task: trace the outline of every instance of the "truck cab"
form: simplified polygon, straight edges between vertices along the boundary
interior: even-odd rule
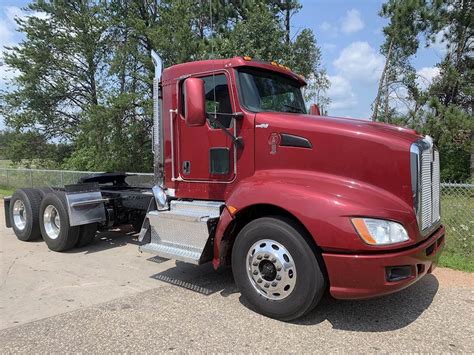
[[[317,110],[307,111],[302,91],[306,83],[304,78],[275,62],[267,63],[247,57],[201,61],[175,65],[162,70],[161,58],[153,52],[155,66],[153,147],[155,155],[155,181],[152,191],[134,190],[123,185],[113,188],[100,186],[86,192],[80,185],[66,191],[63,201],[69,212],[63,217],[77,225],[108,224],[108,215],[121,215],[120,223],[140,223],[140,251],[196,264],[211,262],[216,269],[231,265],[237,286],[254,309],[267,316],[284,320],[300,317],[315,307],[327,288],[333,297],[341,299],[360,299],[384,295],[406,288],[434,269],[444,244],[444,230],[440,217],[439,155],[431,138],[421,136],[412,130],[363,120],[320,116]],[[36,213],[45,220],[46,203]],[[10,207],[11,222],[21,213]],[[129,202],[130,195],[143,202],[138,206]],[[7,204],[14,206],[16,200],[10,199]]]

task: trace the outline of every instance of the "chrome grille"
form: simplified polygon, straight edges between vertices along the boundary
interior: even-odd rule
[[[432,223],[432,183],[431,185],[432,179],[431,168],[432,158],[432,154],[431,150],[426,150],[422,152],[421,161],[421,214],[421,229],[423,230],[429,227]]]
[[[412,185],[414,201],[414,205],[420,230],[428,232],[430,228],[440,220],[440,161],[438,151],[433,146],[431,138],[427,137],[426,138],[413,144],[411,151],[411,163]]]

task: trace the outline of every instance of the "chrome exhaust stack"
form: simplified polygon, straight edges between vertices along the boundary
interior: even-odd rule
[[[164,135],[162,113],[162,101],[163,99],[160,84],[163,68],[163,60],[156,52],[152,50],[151,53],[152,60],[155,68],[155,75],[153,81],[153,121],[152,144],[152,148],[154,155],[154,183],[153,192],[158,209],[166,209],[167,205],[164,181],[164,148],[163,139]]]

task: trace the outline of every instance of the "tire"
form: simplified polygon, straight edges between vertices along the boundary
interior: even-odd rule
[[[41,233],[49,249],[55,251],[59,252],[68,250],[72,248],[77,244],[79,238],[80,226],[71,227],[69,223],[69,216],[67,210],[67,205],[64,192],[51,192],[46,194],[41,203],[40,210],[40,225]]]
[[[304,230],[290,219],[278,217],[263,217],[255,220],[246,225],[238,234],[232,252],[232,267],[235,281],[242,295],[255,311],[269,317],[285,321],[289,321],[300,317],[312,310],[319,302],[326,289],[324,276],[315,253],[306,239],[306,234]]]
[[[96,223],[90,223],[92,224],[82,225],[81,224],[80,228],[78,240],[76,244],[76,247],[80,248],[89,245],[93,240],[98,229],[98,224]]]
[[[139,233],[141,230],[145,217],[144,215],[143,217],[141,217],[132,221],[131,226],[132,224],[133,230],[137,233]]]
[[[46,194],[51,193],[49,192],[54,192],[54,189],[50,187],[41,187],[43,188],[38,188],[36,189],[40,194],[42,198],[44,198]]]
[[[41,201],[41,196],[36,189],[28,188],[23,188],[15,191],[10,202],[10,214],[11,224],[15,234],[20,241],[32,241],[41,238],[39,218],[40,205]]]

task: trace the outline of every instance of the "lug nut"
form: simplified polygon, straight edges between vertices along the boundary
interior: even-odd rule
[[[268,259],[270,255],[269,254],[265,254],[264,257],[266,259]]]
[[[258,273],[258,271],[256,270],[252,272],[254,273],[252,274],[257,275]]]
[[[280,266],[279,265],[276,269],[278,270],[276,271],[281,271],[282,267]]]
[[[262,283],[263,280],[260,278],[257,280],[257,283]]]
[[[277,275],[276,278],[276,280],[280,281],[281,280],[281,276],[279,275]]]
[[[273,282],[271,285],[273,286],[271,287],[276,287],[277,286],[277,282]]]
[[[277,259],[276,258],[272,258],[271,261],[271,262],[275,263]]]
[[[258,255],[257,258],[258,260],[262,260],[262,256],[260,255]]]
[[[252,266],[253,265],[254,266],[258,266],[259,263],[257,261],[253,262]]]
[[[263,286],[266,288],[267,288],[271,285],[268,283],[267,283]]]

